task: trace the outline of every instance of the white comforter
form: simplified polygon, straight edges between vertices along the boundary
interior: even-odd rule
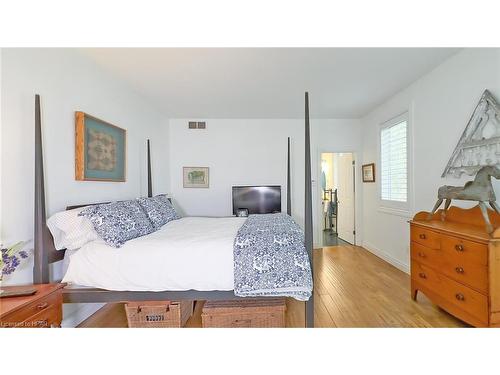
[[[170,222],[154,233],[127,242],[120,248],[110,247],[100,240],[89,243],[70,256],[68,269],[62,282],[111,290],[144,291],[189,290],[209,291],[214,290],[230,290],[234,289],[233,254],[233,243],[239,228],[244,224],[246,218],[217,218],[188,217]]]

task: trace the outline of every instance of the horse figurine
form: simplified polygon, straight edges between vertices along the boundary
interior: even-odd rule
[[[489,219],[486,204],[487,201],[493,209],[500,215],[500,208],[496,201],[496,196],[491,181],[491,175],[497,179],[500,179],[500,169],[495,166],[485,166],[478,171],[474,180],[466,183],[464,187],[446,186],[448,185],[442,186],[438,189],[438,200],[428,217],[429,221],[445,199],[444,209],[441,214],[443,221],[452,199],[461,200],[478,201],[478,203],[485,221],[488,233],[493,233],[493,228]]]

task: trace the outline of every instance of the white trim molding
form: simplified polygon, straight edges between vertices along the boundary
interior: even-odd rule
[[[363,248],[378,257],[397,268],[407,274],[410,274],[410,267],[408,263],[401,262],[401,261],[395,258],[386,252],[367,242],[363,242]]]
[[[377,180],[377,189],[378,211],[386,214],[390,214],[410,218],[414,209],[414,192],[413,183],[414,185],[413,166],[413,121],[414,105],[412,101],[409,107],[399,114],[380,124],[377,136],[377,156],[378,168],[376,168]],[[381,195],[381,189],[382,177],[381,172],[382,168],[381,157],[381,132],[384,129],[395,125],[405,120],[407,124],[407,202],[401,202],[382,200]]]
[[[393,215],[400,216],[404,218],[411,219],[413,218],[413,215],[407,210],[402,210],[394,208],[379,206],[378,211],[382,213]]]

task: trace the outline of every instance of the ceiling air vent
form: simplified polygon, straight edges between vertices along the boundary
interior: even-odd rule
[[[188,124],[188,128],[191,129],[206,129],[206,123],[204,120],[203,122],[189,121]]]

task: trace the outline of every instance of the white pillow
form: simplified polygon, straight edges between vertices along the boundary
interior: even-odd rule
[[[71,250],[75,250],[80,248],[87,243],[96,240],[100,238],[94,228],[90,220],[83,216],[77,216],[85,207],[82,207],[57,213],[51,216],[47,221],[47,225],[54,239],[55,248],[58,250],[66,249]]]

